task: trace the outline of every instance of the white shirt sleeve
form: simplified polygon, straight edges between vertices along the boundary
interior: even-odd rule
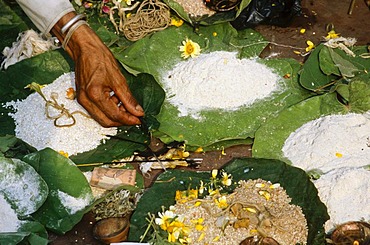
[[[41,32],[45,33],[43,34],[49,33],[52,28],[57,22],[58,20],[66,14],[75,10],[72,4],[67,0],[16,0],[26,14]]]

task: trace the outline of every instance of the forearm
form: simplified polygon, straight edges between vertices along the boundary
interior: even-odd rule
[[[16,0],[26,14],[36,26],[39,30],[45,34],[50,32],[54,25],[65,15],[75,10],[73,6],[68,0]]]

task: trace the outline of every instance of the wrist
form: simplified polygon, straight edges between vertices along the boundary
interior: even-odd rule
[[[94,39],[96,35],[89,27],[85,21],[83,21],[84,17],[85,16],[79,15],[75,12],[70,12],[63,16],[54,26],[51,31],[59,40],[62,43],[65,50],[71,57],[74,61],[79,56],[83,47],[87,40]]]

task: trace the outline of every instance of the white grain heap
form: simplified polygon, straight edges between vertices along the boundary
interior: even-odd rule
[[[15,130],[15,135],[32,146],[39,150],[49,147],[57,151],[62,151],[72,155],[88,151],[96,148],[103,141],[109,138],[105,135],[117,135],[117,128],[105,128],[99,125],[95,120],[86,117],[78,113],[74,115],[76,120],[76,124],[70,127],[56,127],[53,120],[46,117],[45,108],[45,102],[38,93],[33,93],[24,100],[20,101],[14,101],[6,103],[5,106],[14,108],[15,112],[9,115],[14,119],[16,127]],[[66,98],[66,93],[67,89],[71,88],[75,89],[74,72],[62,75],[52,83],[42,88],[42,92],[49,101],[52,93],[57,94],[57,100],[59,104],[63,104],[70,112],[79,111],[89,114],[86,111],[77,101]],[[71,121],[61,117],[59,123],[66,123]]]

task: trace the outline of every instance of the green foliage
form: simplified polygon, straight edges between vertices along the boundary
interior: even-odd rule
[[[280,183],[292,199],[292,203],[301,207],[308,223],[309,234],[307,244],[318,245],[324,244],[324,232],[323,225],[328,218],[325,205],[321,202],[317,194],[317,190],[304,171],[298,168],[292,167],[278,160],[243,158],[232,161],[224,167],[225,171],[232,175],[234,181],[253,179],[260,178],[273,183]],[[206,183],[210,178],[210,172],[201,172],[178,170],[170,170],[160,175],[152,187],[146,191],[140,200],[136,209],[131,218],[131,223],[129,237],[129,241],[139,241],[141,235],[143,235],[148,224],[143,218],[149,213],[157,215],[158,212],[162,212],[162,206],[166,209],[175,203],[175,194],[176,190],[184,190],[199,187],[201,180]],[[158,193],[161,193],[161,198],[158,198]]]
[[[321,43],[310,55],[306,62],[304,64],[300,73],[299,81],[302,86],[317,93],[321,93],[331,91],[337,91],[339,95],[346,97],[347,93],[341,84],[348,84],[352,80],[358,77],[365,76],[369,78],[368,71],[370,68],[370,59],[362,58],[361,55],[367,52],[367,48],[364,46],[352,47],[351,50],[356,56],[352,56],[346,53],[342,50],[338,48],[332,48],[328,47]]]
[[[249,137],[254,137],[255,130],[267,119],[276,115],[284,108],[294,104],[308,97],[310,93],[304,90],[299,86],[296,75],[300,66],[295,60],[259,60],[275,71],[281,78],[279,84],[281,89],[266,99],[257,102],[250,107],[243,107],[235,111],[210,110],[201,112],[200,116],[205,119],[200,121],[190,116],[180,117],[178,109],[165,100],[157,118],[160,123],[159,129],[164,135],[164,140],[168,140],[168,136],[174,141],[186,141],[188,145],[206,147],[221,141],[233,139],[245,139]],[[241,58],[257,57],[266,45],[265,41],[262,36],[251,30],[246,30],[238,32],[228,24],[224,23],[200,28],[198,33],[194,33],[192,28],[188,25],[184,25],[179,28],[172,27],[140,40],[121,52],[116,51],[116,56],[120,62],[137,73],[143,72],[152,74],[161,85],[162,74],[170,69],[179,62],[183,60],[180,55],[178,48],[186,37],[199,44],[204,53],[221,50],[228,51],[239,51]],[[283,79],[285,74],[291,74],[290,78]]]
[[[93,200],[92,193],[86,178],[78,168],[72,161],[49,148],[44,149],[44,150],[30,154],[24,157],[23,160],[31,165],[45,181],[49,187],[49,194],[48,198],[43,205],[36,212],[32,214],[33,218],[43,224],[46,228],[58,233],[62,234],[68,231],[81,220],[83,215],[88,211]],[[75,200],[85,199],[85,205],[74,207],[75,203],[70,206],[61,199],[59,193],[62,192],[69,196],[71,200],[77,199]]]
[[[308,122],[330,114],[344,114],[350,112],[363,113],[370,110],[370,81],[363,78],[361,79],[358,77],[347,85],[343,85],[347,91],[345,92],[349,102],[345,105],[338,101],[336,93],[329,93],[322,95],[313,97],[290,107],[284,110],[276,117],[268,121],[257,130],[254,141],[252,153],[254,157],[281,159],[287,162],[290,162],[282,156],[282,148],[289,135],[304,124]]]

